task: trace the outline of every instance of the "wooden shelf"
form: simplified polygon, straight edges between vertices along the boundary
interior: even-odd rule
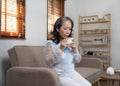
[[[108,30],[107,32],[107,29],[94,29],[92,30],[82,30],[81,35],[85,35],[92,34],[90,35],[99,34],[107,34]]]
[[[109,44],[107,44],[78,44],[81,46],[105,46]]]
[[[92,58],[101,58],[99,59],[103,60],[103,62],[105,66],[104,66],[105,68],[103,69],[106,69],[108,65],[109,67],[110,65],[110,39],[111,41],[110,37],[111,39],[110,34],[110,27],[111,15],[109,14],[105,14],[101,20],[100,18],[99,20],[98,15],[88,16],[79,16],[79,33],[78,40],[79,38],[78,48],[83,57]]]
[[[80,24],[87,24],[98,23],[106,23],[110,21],[95,21],[89,22],[91,21],[87,22],[80,22]]]
[[[104,55],[101,56],[97,55],[82,55],[82,57],[96,58],[97,57],[98,58],[107,57],[107,55],[102,56]],[[105,63],[106,63],[106,62],[105,61]]]

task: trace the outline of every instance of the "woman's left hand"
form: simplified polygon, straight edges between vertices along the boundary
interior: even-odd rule
[[[72,49],[75,54],[77,52],[76,47],[74,40],[75,39],[73,39],[70,45],[70,46]]]

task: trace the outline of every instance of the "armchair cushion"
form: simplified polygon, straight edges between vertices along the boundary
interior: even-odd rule
[[[84,77],[92,83],[99,78],[100,78],[101,70],[97,68],[83,67],[77,67],[76,70],[78,72]]]
[[[100,58],[95,58],[85,57],[87,58],[83,58],[81,62],[76,65],[76,67],[87,67],[98,68],[102,70],[103,70],[103,64],[102,60],[98,59]]]
[[[14,47],[9,50],[8,51],[10,58],[11,65],[12,67],[19,66],[34,67],[47,67],[45,60],[43,54],[44,56],[43,52],[45,52],[43,50],[44,46],[16,46]]]

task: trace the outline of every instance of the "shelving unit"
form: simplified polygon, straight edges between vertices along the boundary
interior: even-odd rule
[[[78,37],[79,39],[78,48],[82,56],[82,57],[91,58],[98,58],[102,59],[102,60],[104,64],[103,67],[104,65],[104,71],[109,65],[110,67],[110,39],[111,41],[110,32],[111,20],[111,16],[108,12],[108,14],[106,14],[102,17],[104,18],[99,18],[98,15],[86,16],[79,16],[79,37]]]

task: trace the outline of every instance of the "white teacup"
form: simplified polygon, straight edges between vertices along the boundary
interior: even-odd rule
[[[67,44],[71,44],[73,39],[74,38],[69,37],[71,38],[67,38],[67,40],[66,38]]]

